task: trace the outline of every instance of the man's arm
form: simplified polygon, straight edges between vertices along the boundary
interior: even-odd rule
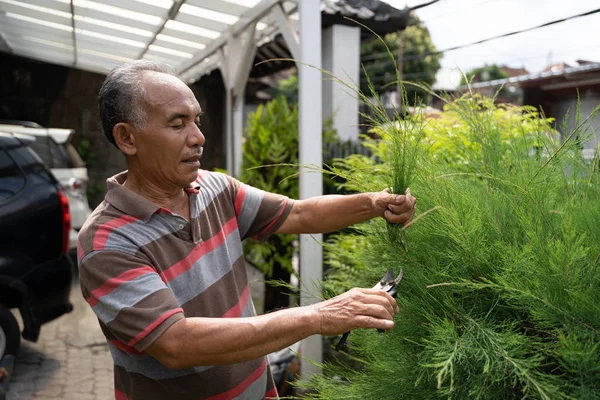
[[[289,215],[276,233],[325,233],[342,229],[353,224],[365,221],[379,216],[385,218],[388,222],[404,224],[412,219],[416,200],[411,194],[403,195],[394,195],[385,190],[380,192],[364,193],[352,195],[326,195],[295,201]]]
[[[195,366],[229,364],[255,359],[286,347],[313,334],[336,335],[358,328],[375,328],[388,330],[393,327],[393,317],[398,311],[395,299],[384,291],[371,289],[353,289],[345,293],[325,301],[309,306],[291,308],[259,316],[244,318],[185,318],[172,325],[152,344],[145,350],[170,369],[181,369]]]

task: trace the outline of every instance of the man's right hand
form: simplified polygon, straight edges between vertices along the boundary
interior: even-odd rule
[[[371,289],[355,288],[328,300],[312,305],[313,309],[317,316],[320,326],[320,334],[331,336],[341,334],[357,328],[374,328],[386,330],[390,330],[394,325],[393,319],[394,315],[398,313],[398,307],[395,299],[383,290],[377,289]]]

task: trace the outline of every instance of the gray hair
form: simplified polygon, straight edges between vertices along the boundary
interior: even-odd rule
[[[116,146],[115,140],[113,136],[113,130],[116,124],[123,122],[131,123],[138,129],[144,129],[146,120],[145,97],[145,91],[141,83],[144,72],[157,72],[177,76],[173,68],[169,64],[148,60],[137,60],[116,67],[109,72],[99,91],[99,111],[103,131],[109,142]]]

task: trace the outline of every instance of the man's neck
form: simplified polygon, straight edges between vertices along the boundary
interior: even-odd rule
[[[140,179],[134,171],[128,170],[127,178],[123,185],[146,199],[159,206],[167,209],[174,213],[178,214],[189,220],[189,200],[184,188],[173,187],[169,188],[157,185],[146,178]]]

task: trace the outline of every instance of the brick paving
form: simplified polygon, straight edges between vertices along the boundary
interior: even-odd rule
[[[71,301],[75,307],[73,311],[43,326],[38,342],[34,343],[23,341],[18,356],[6,399],[11,400],[45,399],[78,400],[114,400],[113,369],[111,356],[94,314],[82,297],[76,281],[71,292]]]
[[[34,343],[22,340],[14,371],[5,400],[22,400],[37,399],[52,400],[56,399],[67,400],[114,400],[113,368],[111,355],[94,313],[82,297],[78,283],[75,279],[71,292],[71,301],[74,307],[72,312],[42,326],[38,342]],[[249,267],[248,271],[252,295],[257,309],[261,309],[264,297],[262,280],[263,276],[254,269]],[[20,319],[17,311],[16,318]]]

